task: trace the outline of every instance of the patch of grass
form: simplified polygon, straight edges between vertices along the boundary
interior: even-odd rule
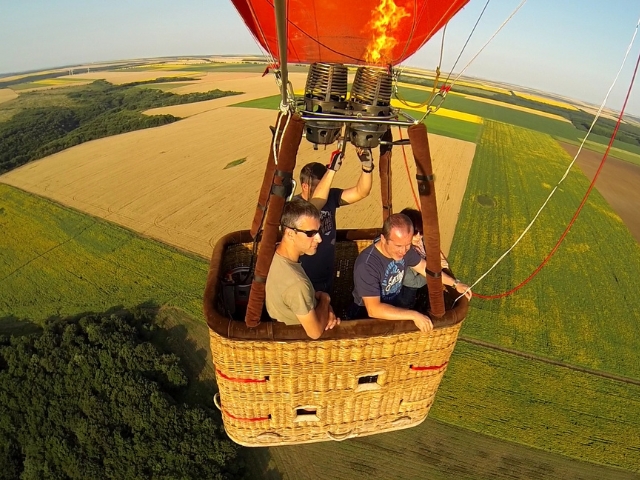
[[[198,82],[177,82],[173,83],[166,83],[150,84],[138,85],[133,88],[143,89],[148,88],[160,90],[164,92],[171,92],[176,89],[182,87],[195,84]]]
[[[636,165],[640,165],[640,147],[636,151],[628,144],[614,141],[614,144],[609,152],[609,156],[623,160]],[[607,145],[598,142],[586,140],[584,148],[603,154],[607,150]],[[558,138],[558,140],[577,146],[579,146],[581,142],[576,140],[569,141],[569,140]]]
[[[640,270],[640,247],[624,224],[595,189],[577,221],[553,258],[532,281],[516,293],[498,300],[475,299],[464,329],[464,334],[517,350],[534,353],[580,366],[640,379],[640,365],[637,361],[637,340],[640,336],[640,299],[637,294],[637,274]],[[459,277],[471,282],[480,277],[515,241],[533,217],[549,193],[549,185],[555,185],[572,159],[552,137],[529,130],[488,120],[475,155],[452,246],[451,261]],[[543,260],[553,247],[572,217],[590,183],[578,168],[574,168],[524,239],[474,290],[478,293],[489,295],[505,292],[526,279]],[[481,196],[488,196],[496,201],[495,208],[486,208],[476,201]]]
[[[67,94],[83,87],[72,86],[59,88],[39,90],[35,91],[20,93],[18,97],[6,102],[0,103],[0,122],[6,121],[10,119],[16,114],[26,109],[32,108],[49,107],[72,107],[78,104],[71,98]]]
[[[240,102],[236,104],[229,105],[235,107],[257,108],[273,110],[277,110],[279,107],[281,96],[279,95],[275,95],[252,100]]]
[[[607,379],[559,367],[459,341],[430,414],[432,418],[491,436],[584,460],[624,468],[636,472],[640,470],[640,386]],[[514,465],[515,478],[537,478],[518,472],[518,467]],[[547,478],[563,478],[550,474]]]
[[[482,125],[474,123],[436,115],[431,115],[427,117],[426,122],[429,133],[441,135],[472,142],[476,142],[482,130]],[[271,96],[242,102],[232,105],[236,107],[257,108],[275,110],[279,109],[280,95]],[[418,119],[422,117],[423,113],[407,109],[407,110],[413,117]]]
[[[72,316],[88,311],[105,311],[113,306],[121,305],[128,308],[150,301],[160,305],[172,305],[180,308],[195,318],[201,318],[201,298],[208,268],[206,260],[184,254],[157,242],[144,239],[125,229],[95,218],[87,216],[0,183],[0,196],[5,212],[0,218],[0,249],[3,253],[0,265],[0,318],[28,319],[39,322],[53,315]]]
[[[231,162],[226,165],[223,169],[233,168],[234,167],[243,164],[247,159],[245,156],[244,158],[238,159]]]
[[[329,480],[376,479],[411,480],[418,479],[441,480],[573,479],[592,480],[629,480],[637,478],[637,474],[616,468],[598,465],[499,439],[492,435],[475,432],[439,421],[432,415],[421,425],[410,429],[350,440],[341,443],[329,442],[261,449],[254,448],[243,452],[251,478],[276,479],[280,478]],[[332,462],[316,462],[316,458],[332,458]],[[271,456],[271,461],[267,463],[262,456]],[[263,461],[255,466],[256,459]]]
[[[486,119],[502,122],[569,139],[579,139],[585,134],[579,131],[570,123],[497,105],[473,100],[459,95],[448,95],[442,105],[445,108],[479,116]],[[400,87],[401,96],[409,101],[423,101],[428,96],[428,92],[404,87]]]

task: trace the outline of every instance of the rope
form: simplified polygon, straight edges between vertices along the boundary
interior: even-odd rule
[[[522,0],[522,1],[503,23],[500,26],[478,52],[467,64],[457,76],[451,84],[452,87],[455,84],[465,71],[480,54],[497,35],[519,10],[525,4],[527,0]]]
[[[247,379],[230,377],[226,375],[218,369],[216,369],[216,373],[222,378],[226,380],[227,380],[240,383],[266,383],[267,379],[266,378],[262,379]]]
[[[409,182],[408,182],[411,188],[412,193],[414,201],[418,210],[420,210],[420,204],[417,197],[412,179],[411,178],[405,147],[406,146],[402,145],[402,150],[404,159],[404,163]],[[403,139],[402,132],[401,128],[399,126],[398,128],[400,139]]]
[[[599,167],[580,204],[566,228],[553,248],[540,265],[521,283],[507,292],[494,295],[482,295],[474,293],[477,297],[485,299],[498,299],[510,295],[521,288],[534,278],[555,253],[575,222],[588,198],[605,163],[624,115],[625,109],[633,87],[640,62],[640,52],[639,52],[632,78],[630,82],[623,106],[621,110],[615,127]],[[554,188],[527,227],[513,245],[479,278],[468,288],[471,289],[482,280],[511,252],[533,225],[560,185],[568,175],[570,170],[576,161],[582,149],[601,113],[613,88],[617,81],[626,61],[636,37],[640,23],[640,18],[636,25],[634,33],[619,70],[602,103],[593,121],[574,158],[566,170],[563,176]],[[455,300],[462,297],[464,293]]]
[[[410,365],[410,369],[416,371],[424,371],[439,370],[446,366],[448,362],[443,363],[443,364],[435,366],[416,366]]]
[[[466,48],[476,29],[483,15],[491,0],[487,0],[482,10],[471,31],[463,46],[450,71],[444,83],[446,85],[453,72],[459,61]]]
[[[413,109],[419,109],[428,105],[432,102],[436,94],[436,90],[440,75],[443,56],[445,37],[447,24],[446,23],[443,29],[441,45],[439,62],[436,68],[436,76],[435,76],[431,93],[425,102],[417,104],[411,104],[406,100],[402,98],[399,94],[398,86],[399,76],[401,73],[395,78],[395,84],[394,93],[397,99],[404,105],[408,108]]]
[[[277,167],[278,161],[278,148],[276,148],[280,143],[284,137],[286,131],[289,125],[290,120],[293,115],[293,112],[289,112],[285,107],[283,111],[283,106],[282,102],[280,107],[283,115],[280,115],[276,124],[274,136],[273,146],[274,162]],[[279,138],[278,139],[278,134],[280,123],[285,115],[287,116],[287,121],[286,119],[285,125]]]

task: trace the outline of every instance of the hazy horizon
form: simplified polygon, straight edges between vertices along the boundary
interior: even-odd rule
[[[405,61],[403,65],[433,70],[440,64],[443,74],[449,74],[460,55],[455,72],[464,71],[465,76],[515,85],[570,98],[598,106],[602,103],[622,63],[627,48],[631,45],[626,63],[606,105],[608,109],[619,110],[628,91],[636,59],[640,56],[640,38],[630,43],[637,31],[640,8],[638,0],[619,0],[610,3],[593,0],[568,0],[561,2],[542,0],[527,2],[478,56],[481,49],[520,4],[520,0],[501,0],[494,2],[472,0],[447,24],[444,47],[440,31],[416,53]],[[32,0],[28,2],[7,2],[0,18],[0,73],[14,73],[79,64],[126,59],[231,54],[264,54],[230,2],[186,0],[180,4],[166,0],[157,0],[153,5],[116,1],[105,3],[62,0],[55,2]],[[629,114],[640,116],[640,93],[636,90],[631,93],[626,110]],[[480,19],[477,27],[470,37],[476,23]]]

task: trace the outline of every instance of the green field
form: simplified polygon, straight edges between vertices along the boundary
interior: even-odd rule
[[[12,100],[6,102],[0,103],[0,123],[8,120],[16,114],[25,109],[31,108],[50,107],[72,107],[78,104],[67,95],[70,92],[75,91],[83,87],[73,86],[59,88],[20,93],[18,97]]]
[[[609,157],[614,157],[640,166],[640,147],[636,152],[632,145],[624,144],[626,148],[634,151],[629,151],[618,148],[614,145],[619,145],[621,142],[615,142],[609,153]],[[608,144],[607,145],[588,140],[585,144],[584,148],[603,154],[605,153]],[[577,141],[567,141],[562,139],[558,139],[574,145],[579,146],[581,142]]]
[[[602,479],[633,478],[633,473],[579,461],[583,459],[637,470],[640,460],[638,396],[640,388],[460,342],[457,348],[429,419],[417,428],[347,441],[265,449],[245,449],[243,454],[249,469],[249,478],[316,478],[321,479],[392,478],[396,479],[429,478],[567,478]],[[0,183],[0,217],[2,261],[0,265],[0,327],[3,334],[22,328],[27,320],[41,321],[55,315],[71,315],[88,311],[104,311],[115,305],[130,307],[144,303],[179,307],[162,307],[158,322],[166,329],[156,333],[156,340],[181,356],[191,375],[190,397],[181,400],[208,402],[215,387],[206,326],[201,315],[201,299],[208,263],[123,229]],[[473,315],[466,326],[475,325]]]
[[[640,300],[637,291],[640,268],[640,247],[620,218],[614,214],[600,194],[594,190],[576,223],[556,254],[535,279],[518,292],[500,300],[489,301],[477,299],[464,328],[464,334],[503,346],[594,369],[640,379],[640,362],[636,362],[640,335]],[[553,138],[533,131],[488,121],[477,149],[452,247],[452,262],[459,276],[470,283],[483,274],[518,237],[561,176],[571,159]],[[523,281],[539,264],[554,245],[576,209],[590,182],[576,167],[570,174],[529,233],[503,262],[475,288],[476,292],[489,295],[503,292]],[[493,207],[480,204],[477,198],[493,200]],[[470,239],[464,232],[474,232]]]
[[[142,238],[125,229],[60,206],[38,197],[26,194],[14,188],[0,183],[0,250],[2,254],[0,265],[0,331],[9,331],[13,322],[27,319],[40,322],[51,316],[70,316],[89,311],[101,312],[118,305],[128,308],[147,302],[178,307],[195,317],[200,317],[202,289],[208,269],[208,263],[203,259],[181,253],[165,245]]]
[[[482,125],[474,123],[436,115],[430,115],[426,121],[429,133],[437,134],[475,143],[477,141],[482,130]],[[258,108],[276,110],[279,108],[280,100],[280,94],[253,100],[242,102],[232,105],[237,107]],[[423,113],[407,109],[409,114],[418,119],[422,117]]]
[[[608,464],[640,472],[640,381],[634,384],[609,379],[474,345],[460,340],[429,417],[491,436],[589,461]],[[479,322],[478,316],[474,315],[464,326]]]

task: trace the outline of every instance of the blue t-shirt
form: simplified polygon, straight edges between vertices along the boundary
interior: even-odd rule
[[[360,306],[364,306],[363,297],[379,297],[382,303],[394,305],[401,291],[405,272],[408,267],[413,267],[419,264],[422,258],[413,248],[409,249],[402,260],[396,261],[383,255],[376,247],[375,243],[362,251],[357,258],[354,267],[354,288],[353,292],[354,302]]]
[[[300,261],[305,272],[313,284],[329,283],[333,280],[335,259],[336,225],[336,209],[340,207],[340,201],[343,190],[338,188],[330,188],[326,203],[320,212],[320,232],[322,241],[319,245],[315,255],[301,255]],[[301,198],[298,194],[297,198]]]

